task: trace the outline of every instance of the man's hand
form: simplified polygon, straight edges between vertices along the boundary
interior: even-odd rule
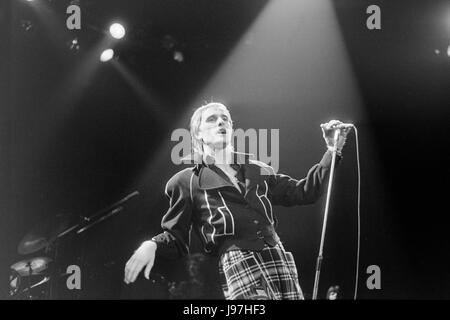
[[[149,275],[154,263],[155,255],[157,246],[155,242],[150,240],[143,242],[139,248],[135,252],[126,264],[125,269],[125,273],[124,282],[128,284],[134,282],[139,274],[145,266],[145,270],[144,274],[146,279],[149,279]]]
[[[344,124],[341,121],[337,120],[332,120],[327,123],[323,124],[320,125],[322,129],[324,139],[327,145],[328,149],[332,149],[335,145],[334,137],[336,129],[340,129],[340,132],[338,138],[337,145],[336,143],[337,149],[337,154],[341,154],[343,146],[345,145],[346,138],[348,133],[351,129],[352,128],[340,128],[338,127]]]

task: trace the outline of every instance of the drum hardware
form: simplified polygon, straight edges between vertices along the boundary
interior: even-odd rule
[[[36,298],[32,291],[37,288],[43,288],[42,285],[47,284],[47,288],[43,289],[43,294],[46,299],[53,299],[57,280],[67,274],[59,274],[58,268],[49,269],[49,263],[58,261],[58,243],[61,238],[70,234],[79,235],[101,222],[111,217],[124,209],[121,205],[133,197],[139,195],[139,191],[134,191],[122,199],[88,217],[71,214],[59,214],[43,221],[35,225],[22,239],[18,245],[17,250],[20,255],[27,255],[35,253],[43,250],[47,253],[53,253],[52,258],[40,256],[31,258],[17,262],[11,265],[10,286],[10,296],[14,299],[23,299],[21,298],[34,299]],[[84,253],[82,253],[79,260],[82,265],[84,258]],[[34,278],[38,278],[36,282]]]
[[[10,267],[11,271],[10,280],[10,296],[15,299],[34,299],[42,296],[46,292],[36,292],[31,289],[37,288],[43,284],[49,282],[51,278],[47,271],[52,260],[47,257],[37,257],[17,262]]]

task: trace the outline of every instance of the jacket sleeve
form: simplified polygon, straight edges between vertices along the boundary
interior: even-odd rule
[[[192,214],[192,205],[189,181],[184,180],[181,173],[170,179],[167,183],[165,193],[169,200],[169,208],[164,216],[163,216],[161,224],[163,232],[152,238],[157,244],[156,255],[165,257],[166,258],[179,258],[189,253],[191,220]]]
[[[301,180],[297,180],[282,174],[272,174],[270,182],[270,190],[273,204],[287,206],[311,204],[317,201],[325,191],[328,183],[329,172],[331,167],[332,153],[327,151],[319,163],[313,166],[308,172],[307,176]],[[336,156],[336,166],[341,158],[340,156]]]

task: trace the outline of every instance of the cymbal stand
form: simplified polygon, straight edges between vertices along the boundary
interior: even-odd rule
[[[31,284],[32,268],[31,261],[28,261],[26,265],[27,265],[29,269],[27,283],[27,290],[28,292],[26,296],[30,300],[32,299],[31,292]]]
[[[59,244],[58,241],[58,237],[57,237],[54,242],[53,244],[49,244],[45,249],[46,253],[51,253],[51,252],[53,248],[53,258],[54,264],[50,269],[50,279],[48,285],[48,289],[46,293],[46,299],[49,300],[55,299],[56,295],[54,294],[58,292],[59,267],[58,263],[57,265],[58,252],[58,248]]]

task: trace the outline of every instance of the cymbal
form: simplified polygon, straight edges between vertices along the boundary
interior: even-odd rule
[[[17,262],[9,267],[12,269],[16,271],[20,276],[24,276],[40,274],[43,271],[47,269],[49,264],[52,260],[52,259],[45,257],[36,257],[30,259],[24,260]]]
[[[59,214],[39,223],[23,237],[18,246],[18,252],[23,255],[27,254],[34,253],[50,245],[53,241],[62,236],[77,228],[81,222],[82,218],[72,214]]]

